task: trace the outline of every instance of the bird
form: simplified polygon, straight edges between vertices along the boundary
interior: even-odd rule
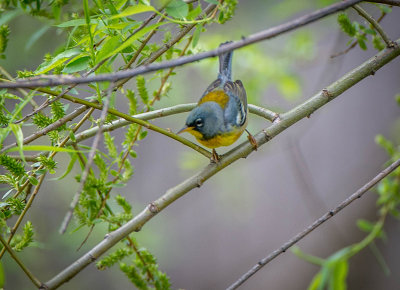
[[[257,150],[257,143],[253,136],[247,131],[248,117],[247,96],[244,86],[240,80],[232,81],[232,62],[233,50],[219,55],[219,73],[217,79],[210,84],[205,91],[195,107],[189,114],[186,120],[185,125],[178,133],[188,132],[194,136],[198,142],[212,150],[211,162],[218,162],[220,158],[215,149],[222,146],[228,146],[234,143],[242,134],[246,130],[249,140]],[[220,45],[220,47],[233,42],[228,41]]]

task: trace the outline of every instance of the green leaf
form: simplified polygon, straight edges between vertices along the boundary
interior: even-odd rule
[[[82,151],[77,151],[73,149],[64,148],[60,147],[49,146],[45,145],[25,145],[27,146],[23,146],[23,150],[26,151],[46,151],[65,152],[71,152],[73,153],[80,152]],[[19,150],[18,148],[14,147],[9,149],[5,151],[8,152],[14,152]]]
[[[201,14],[202,10],[200,5],[199,5],[194,9],[193,9],[188,13],[186,18],[189,20],[194,20]]]
[[[35,75],[43,74],[58,66],[63,63],[68,59],[81,53],[82,52],[80,49],[74,48],[73,49],[67,50],[59,54],[51,60],[51,61],[40,66],[38,68],[35,72]]]
[[[360,38],[358,38],[357,41],[359,45],[362,50],[367,50],[367,46],[364,40]]]
[[[78,158],[78,155],[76,154],[72,154],[71,160],[70,161],[64,174],[63,173],[60,177],[52,179],[50,180],[61,180],[67,176],[71,171],[72,170],[75,163]]]
[[[197,23],[196,28],[193,34],[192,47],[195,48],[199,40],[203,25],[202,24],[198,24]]]
[[[10,123],[9,125],[14,134],[15,135],[18,147],[18,149],[21,159],[25,162],[24,154],[23,149],[23,134],[22,130],[20,126],[16,124]]]
[[[359,228],[361,230],[365,232],[371,232],[374,228],[374,224],[373,224],[366,220],[362,219],[361,219],[357,221],[357,225]]]
[[[128,47],[135,41],[150,31],[151,31],[164,24],[166,23],[157,23],[152,25],[151,25],[141,30],[125,41],[118,47],[114,49],[114,50],[103,56],[98,58],[97,62],[101,62],[100,61],[116,54]]]
[[[211,4],[217,5],[220,3],[216,0],[205,0],[205,2],[207,2]]]
[[[165,9],[168,14],[169,15],[175,18],[180,19],[185,19],[188,14],[189,8],[188,9],[188,4],[181,0],[172,0],[166,7]]]
[[[321,285],[322,279],[322,273],[320,272],[318,272],[317,275],[315,275],[311,283],[308,288],[308,290],[315,290],[322,289],[322,283]]]
[[[110,19],[113,19],[125,17],[141,13],[148,12],[153,12],[158,11],[152,6],[150,6],[141,4],[137,4],[137,5],[127,7],[125,10],[118,14],[111,17]]]
[[[347,287],[346,280],[348,272],[348,264],[347,260],[338,260],[333,266],[333,268],[329,282],[329,289],[336,290],[346,290]]]
[[[120,45],[121,41],[121,40],[120,36],[114,36],[112,37],[108,37],[102,46],[99,52],[96,57],[96,63],[98,63],[112,55],[113,55],[113,51]]]
[[[63,73],[67,73],[68,74],[73,73],[87,69],[89,67],[90,59],[91,59],[90,56],[86,55],[81,55],[72,60],[66,65],[62,71]]]
[[[35,186],[39,183],[37,179],[33,176],[29,176],[28,178],[31,184]]]

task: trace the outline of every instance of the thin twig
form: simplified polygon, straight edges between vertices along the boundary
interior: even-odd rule
[[[89,174],[89,171],[93,162],[95,155],[102,133],[102,127],[106,118],[108,111],[109,106],[109,102],[114,86],[114,82],[109,85],[108,93],[104,101],[104,104],[101,113],[99,124],[99,130],[96,135],[93,141],[89,155],[84,171],[82,172],[80,184],[78,191],[75,194],[72,201],[69,209],[62,223],[60,230],[61,234],[65,233],[67,227],[72,217],[74,211],[79,201],[80,196],[84,188],[87,178]]]
[[[182,113],[191,111],[198,103],[190,103],[188,104],[180,104],[175,106],[163,108],[158,110],[147,112],[131,116],[134,118],[146,121],[154,119],[168,116]],[[279,119],[279,114],[268,109],[251,104],[248,104],[249,112],[273,122]],[[65,145],[70,145],[75,142],[78,143],[94,136],[98,130],[98,126],[97,126],[81,132],[75,136],[75,141],[70,141]],[[110,132],[117,129],[125,126],[132,123],[125,119],[119,119],[112,122],[103,126],[103,132]],[[31,157],[35,159],[35,156]]]
[[[11,81],[15,81],[15,80],[1,65],[0,67],[0,73],[6,77],[7,79]],[[34,110],[35,109],[38,107],[38,106],[36,102],[35,102],[32,97],[29,102],[30,102]],[[19,89],[18,90],[26,99],[28,95],[28,94],[25,90]]]
[[[19,216],[16,222],[10,232],[10,236],[8,237],[7,244],[10,244],[11,241],[18,228],[22,222],[22,221],[24,217],[34,200],[40,188],[45,177],[46,173],[44,173],[44,174],[40,176],[38,183],[35,188],[33,192],[25,206],[23,211],[22,212]],[[3,248],[0,253],[0,260],[4,254],[5,250],[5,248]]]
[[[231,290],[236,289],[267,264],[281,254],[287,251],[287,250],[306,236],[319,226],[328,220],[347,206],[354,201],[360,198],[368,191],[380,181],[400,166],[400,159],[398,159],[368,182],[363,186],[343,201],[336,207],[326,213],[303,230],[270,254],[261,260],[247,272],[231,285],[226,289]]]
[[[245,142],[240,144],[222,156],[218,163],[211,163],[198,173],[172,188],[146,207],[132,219],[116,230],[106,235],[104,239],[88,252],[61,272],[45,283],[43,289],[54,289],[58,287],[75,276],[104,253],[124,238],[134,231],[139,231],[146,223],[169,205],[193,189],[200,187],[203,183],[221,170],[228,166],[232,163],[251,154],[255,149],[254,145],[249,142]],[[337,97],[345,91],[376,71],[399,55],[400,55],[400,46],[398,44],[393,48],[383,50],[347,74],[300,105],[286,113],[281,115],[281,120],[272,124],[272,125],[253,136],[259,147],[266,143],[279,134],[300,120],[306,117],[316,110]]]
[[[117,82],[117,81],[152,72],[176,66],[180,66],[203,59],[217,56],[224,53],[258,42],[269,39],[318,20],[322,18],[347,8],[362,1],[363,0],[348,0],[341,1],[283,24],[251,35],[240,40],[223,46],[213,50],[158,63],[146,64],[133,69],[107,74],[102,74],[90,76],[83,78],[66,75],[48,76],[39,76],[35,78],[20,81],[13,83],[0,83],[0,88],[37,87],[55,86],[69,84],[79,84],[103,81]],[[169,49],[169,43],[163,46],[165,51]],[[154,57],[158,57],[156,53],[149,61]]]
[[[330,58],[334,58],[347,53],[352,49],[357,46],[358,42],[358,40],[354,40],[352,44],[349,47],[342,51],[334,54],[330,56]],[[379,24],[387,14],[387,13],[382,11],[380,16],[377,21]],[[366,33],[361,34],[364,36],[366,36]]]
[[[360,6],[356,4],[353,7],[359,14],[360,15],[367,20],[380,35],[386,44],[387,47],[391,47],[395,44],[394,43],[382,28],[379,23]]]
[[[166,43],[159,49],[151,54],[151,55],[145,62],[141,64],[138,68],[148,66],[157,60],[158,56],[159,57],[167,51],[175,44],[178,42],[195,27],[196,24],[189,24],[191,25],[184,26],[184,27],[176,36]],[[214,9],[218,9],[216,5],[208,5],[204,10],[204,14],[207,15],[213,11]],[[119,79],[116,87],[118,87],[118,88],[122,86],[131,78],[134,76],[132,76],[125,78],[121,78]],[[204,17],[200,16],[196,18],[196,20],[201,19]],[[168,67],[167,68],[173,67],[177,67],[173,65]]]
[[[28,277],[33,283],[38,288],[42,286],[42,284],[22,262],[14,252],[10,246],[8,244],[3,238],[0,234],[0,241],[3,245],[5,249],[9,252],[10,255],[25,273]]]
[[[89,108],[85,105],[84,105],[77,108],[71,113],[63,117],[46,127],[27,137],[23,140],[22,144],[27,144],[45,135],[49,132],[54,130],[71,120],[82,114],[82,113]],[[17,142],[14,143],[4,147],[0,152],[4,152],[14,147],[18,146]]]

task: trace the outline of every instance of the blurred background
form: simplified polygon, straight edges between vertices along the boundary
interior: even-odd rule
[[[161,269],[170,276],[173,289],[224,289],[255,264],[329,210],[333,208],[382,170],[389,156],[373,141],[378,133],[400,144],[400,110],[393,97],[400,92],[400,59],[396,59],[371,76],[365,79],[306,119],[291,127],[244,160],[240,160],[175,202],[147,224],[136,236],[140,244],[147,248],[157,257]],[[340,31],[334,15],[290,33],[234,51],[233,78],[242,80],[251,103],[281,112],[296,106],[376,53],[372,46],[365,52],[356,47],[346,54],[333,58],[329,56],[346,49],[349,38]],[[88,229],[82,229],[59,236],[58,229],[78,185],[71,174],[63,182],[47,181],[27,217],[35,226],[38,245],[21,253],[21,257],[42,281],[48,280],[99,242],[106,230],[98,227],[81,250],[76,251]],[[195,154],[181,144],[151,131],[136,149],[138,157],[133,161],[135,172],[129,186],[115,190],[134,203],[134,214],[173,187],[203,168],[209,161]],[[248,0],[239,2],[234,18],[223,26],[212,25],[200,36],[199,47],[203,50],[213,49],[226,40],[234,40],[279,24],[321,7],[321,1],[316,4],[311,1],[264,1]],[[361,240],[366,235],[355,225],[358,219],[377,220],[376,195],[372,190],[306,237],[298,245],[304,252],[324,258],[346,246]],[[366,249],[351,259],[348,280],[348,289],[396,289],[400,284],[400,225],[390,218],[386,225],[387,240],[376,243],[392,273],[386,276],[372,251]],[[41,39],[26,50],[26,38],[41,27],[41,23],[24,16],[12,21],[12,33],[20,36],[10,39],[8,60],[0,60],[1,65],[10,71],[36,68],[46,52],[52,52],[65,37],[52,30],[45,32]],[[271,262],[239,289],[306,289],[319,268],[300,259],[288,251]],[[197,101],[205,88],[217,77],[218,61],[215,57],[177,68],[169,95],[156,104],[155,109]],[[59,289],[128,289],[134,287],[117,268],[100,272],[92,265]],[[3,263],[6,274],[6,289],[33,289],[31,283],[7,254]],[[395,8],[381,23],[393,40],[400,37],[399,24],[400,8]],[[153,121],[157,125],[177,131],[184,125],[187,114],[181,114]],[[270,124],[265,120],[250,114],[249,131],[255,134]],[[62,163],[68,164],[68,156],[58,156],[60,176],[63,171]],[[375,17],[380,12],[371,5],[363,4]],[[123,130],[116,130],[111,135],[123,140]],[[122,97],[117,99],[117,106],[123,107],[126,99]],[[222,154],[233,147],[216,150]],[[351,19],[359,17],[350,10]]]

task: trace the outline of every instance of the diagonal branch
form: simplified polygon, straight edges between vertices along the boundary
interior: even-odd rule
[[[80,185],[78,190],[74,196],[69,209],[63,221],[60,229],[60,233],[64,233],[72,217],[74,211],[79,201],[80,196],[84,188],[87,179],[89,175],[89,169],[90,171],[95,156],[102,133],[102,128],[106,118],[109,106],[111,95],[114,87],[114,83],[112,83],[109,88],[106,98],[105,98],[103,107],[101,113],[99,124],[99,129],[93,141],[87,162],[83,171],[81,177]]]
[[[138,231],[151,219],[158,213],[179,198],[193,189],[199,187],[207,180],[227,166],[241,158],[245,158],[255,150],[254,146],[248,142],[244,142],[222,156],[221,160],[217,163],[211,163],[198,173],[174,187],[167,190],[165,194],[150,204],[128,222],[118,229],[106,235],[106,237],[92,249],[49,281],[45,283],[43,289],[54,289],[58,287],[75,276],[83,269],[124,238],[134,231]],[[283,131],[300,120],[308,116],[315,111],[341,94],[345,91],[376,71],[395,58],[400,55],[399,39],[394,48],[386,48],[353,70],[312,97],[302,104],[294,108],[288,112],[280,115],[280,120],[274,123],[254,136],[255,140],[259,146],[263,145]]]
[[[328,220],[347,206],[354,201],[360,198],[374,186],[380,181],[400,166],[400,159],[398,159],[378,174],[372,179],[342,202],[338,206],[331,210],[326,213],[288,241],[280,247],[261,260],[242,276],[230,286],[226,290],[231,290],[236,289],[246,281],[263,267],[274,259],[278,256],[283,253],[310,233],[319,226]]]
[[[256,33],[242,39],[223,46],[213,50],[188,56],[178,58],[170,61],[166,61],[158,63],[146,64],[133,69],[107,74],[92,75],[84,78],[80,77],[74,77],[70,75],[53,75],[39,76],[35,78],[22,80],[14,83],[0,83],[0,88],[24,88],[54,86],[70,84],[81,84],[93,82],[106,81],[114,82],[147,73],[159,70],[182,65],[203,59],[217,56],[224,53],[261,41],[266,40],[316,21],[322,18],[347,8],[362,1],[363,0],[344,0],[321,9],[272,28]]]
[[[393,42],[382,28],[378,22],[377,20],[376,20],[364,10],[361,6],[357,5],[354,5],[353,7],[359,14],[361,16],[366,19],[379,34],[383,40],[386,44],[387,47],[390,47],[394,45],[394,43]]]

